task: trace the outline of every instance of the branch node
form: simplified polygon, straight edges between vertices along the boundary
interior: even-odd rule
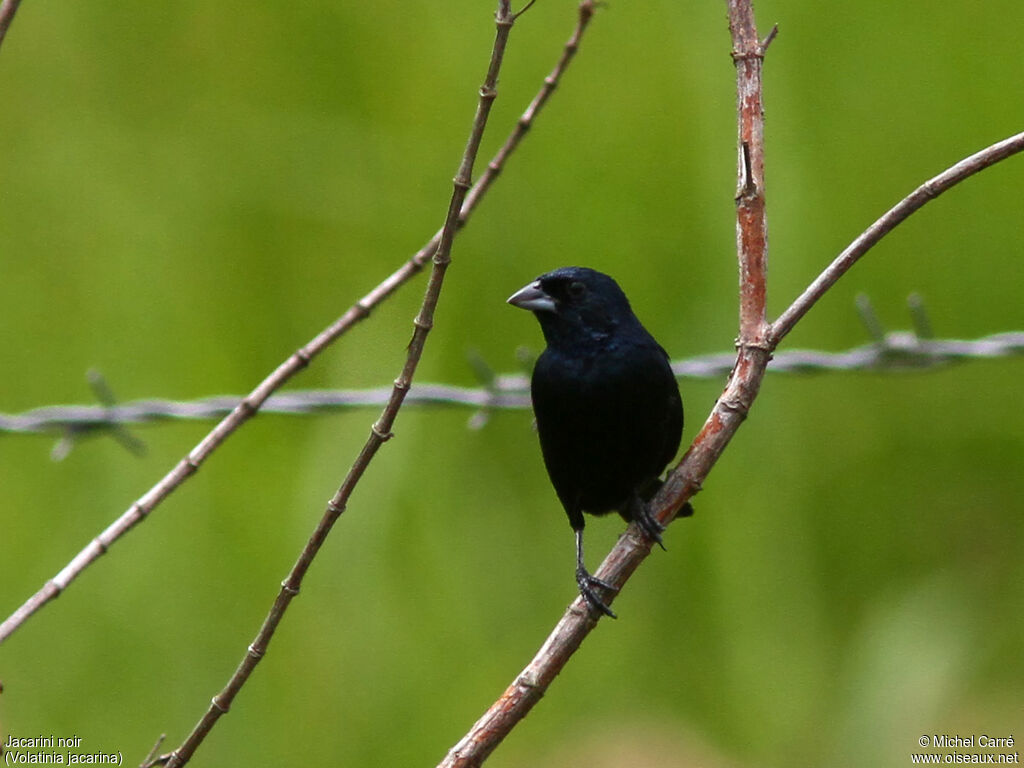
[[[516,681],[516,686],[522,688],[534,690],[543,689],[541,682],[537,679],[537,675],[530,670],[525,670],[518,678]]]
[[[225,705],[220,702],[220,695],[214,696],[211,700],[211,706],[222,714],[225,714],[229,711],[230,707],[229,705]]]
[[[741,51],[734,48],[729,54],[734,62],[739,62],[757,60],[763,61],[764,57],[764,50],[759,46],[754,50],[745,50]]]
[[[381,442],[385,442],[391,439],[395,434],[391,431],[382,429],[376,422],[371,426],[371,431]]]
[[[739,350],[747,349],[750,350],[759,350],[767,353],[770,359],[775,348],[769,341],[757,339],[748,341],[740,338],[735,339],[735,348]]]
[[[55,599],[63,594],[64,586],[55,578],[54,578],[47,581],[43,589],[50,593],[50,599]]]

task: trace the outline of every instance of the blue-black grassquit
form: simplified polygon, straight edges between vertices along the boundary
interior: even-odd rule
[[[615,616],[593,587],[612,587],[589,573],[583,563],[583,512],[600,515],[616,510],[627,520],[636,520],[659,544],[661,527],[649,514],[644,502],[659,485],[657,478],[679,448],[684,415],[679,390],[666,353],[636,318],[624,293],[612,278],[587,267],[564,267],[543,275],[508,298],[508,303],[533,312],[540,323],[547,346],[536,362],[531,385],[532,399],[545,466],[576,536],[576,578],[580,592],[593,609]]]

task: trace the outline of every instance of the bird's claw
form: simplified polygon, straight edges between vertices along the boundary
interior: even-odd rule
[[[661,533],[665,530],[665,526],[649,513],[646,506],[643,502],[638,500],[635,506],[635,512],[633,518],[646,535],[660,546],[663,551],[667,551],[662,539]]]
[[[612,618],[617,618],[617,616],[595,591],[593,587],[598,587],[606,590],[613,594],[619,589],[614,585],[590,574],[585,570],[578,569],[576,575],[579,592],[591,608]]]

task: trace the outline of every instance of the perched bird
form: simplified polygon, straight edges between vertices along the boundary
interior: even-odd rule
[[[584,512],[600,515],[617,510],[626,521],[634,520],[660,545],[662,526],[649,514],[644,501],[661,485],[657,478],[679,448],[684,414],[679,391],[665,351],[639,322],[619,285],[609,276],[585,267],[565,267],[544,274],[512,295],[507,303],[535,313],[548,346],[537,360],[532,376],[531,393],[544,462],[551,481],[576,536],[576,577],[580,593],[593,609],[615,616],[593,588],[615,589],[586,570],[583,555]]]

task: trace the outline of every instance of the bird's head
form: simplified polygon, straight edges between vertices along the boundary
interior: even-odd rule
[[[614,279],[607,275],[585,267],[564,267],[542,275],[512,295],[507,301],[511,305],[534,312],[540,323],[547,343],[557,345],[563,342],[579,343],[584,340],[601,342],[613,335],[620,326],[637,322],[625,295]]]

